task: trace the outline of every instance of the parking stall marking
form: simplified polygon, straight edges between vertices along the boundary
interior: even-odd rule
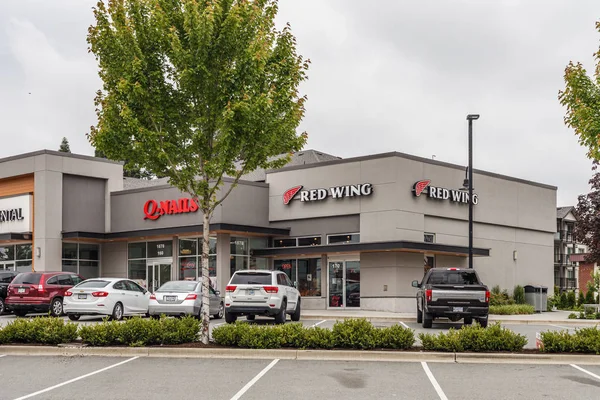
[[[410,329],[408,325],[402,321],[399,321],[399,325],[400,324],[404,327],[408,329]]]
[[[0,354],[0,358],[4,357],[7,355],[3,354],[1,356]]]
[[[328,320],[323,320],[319,322],[312,325],[311,324],[311,328],[314,327],[316,327],[321,324],[327,321]]]
[[[555,325],[551,324],[550,326],[556,327],[561,329],[568,330],[575,330],[575,328],[562,326],[558,325]]]
[[[574,364],[570,364],[570,366],[595,378],[599,380],[600,380],[600,376],[593,373],[585,369]]]
[[[448,399],[437,381],[429,368],[426,362],[421,362],[421,364],[426,374],[433,386],[440,399],[441,400],[448,400]]]
[[[267,366],[260,372],[231,398],[231,400],[236,400],[240,399],[243,394],[244,394],[277,363],[280,359],[275,359]]]
[[[37,396],[37,395],[45,393],[66,385],[97,374],[119,366],[139,358],[139,356],[135,356],[126,360],[92,372],[69,380],[61,383],[41,390],[15,399],[13,400],[22,400]]]

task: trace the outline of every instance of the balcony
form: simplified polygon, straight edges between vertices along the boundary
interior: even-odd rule
[[[555,286],[557,286],[562,290],[572,290],[577,289],[577,280],[574,278],[561,278],[555,277]]]
[[[554,238],[555,241],[563,241],[569,243],[575,242],[574,241],[574,236],[573,231],[569,230],[562,230],[564,231],[559,231],[555,233]]]
[[[555,252],[554,257],[554,263],[560,265],[570,265],[570,254],[556,254]]]

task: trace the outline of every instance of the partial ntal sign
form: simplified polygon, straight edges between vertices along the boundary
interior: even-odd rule
[[[32,198],[30,194],[22,195],[0,198],[0,233],[23,233],[32,231],[31,220],[31,208]]]
[[[415,183],[412,190],[415,197],[419,197],[422,193],[426,193],[430,199],[431,198],[441,200],[447,200],[451,202],[469,204],[469,196],[468,192],[462,190],[450,189],[433,186],[431,184],[431,180],[422,180]],[[478,198],[477,194],[473,194],[473,204],[478,204]]]
[[[287,205],[293,199],[299,194],[299,200],[305,202],[322,201],[329,197],[336,199],[347,198],[362,196],[370,196],[373,192],[373,185],[369,183],[331,187],[327,189],[322,188],[307,190],[302,190],[303,186],[296,186],[287,190],[283,195],[283,203]]]
[[[15,209],[1,210],[0,211],[0,223],[5,222],[16,221],[20,221],[24,220],[23,209],[21,208],[13,208]]]

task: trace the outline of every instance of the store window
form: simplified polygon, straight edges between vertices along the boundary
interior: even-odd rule
[[[328,244],[338,244],[359,243],[360,241],[360,234],[356,233],[352,234],[344,234],[328,235],[327,240],[328,238]]]
[[[264,258],[250,256],[252,249],[263,248],[268,247],[268,242],[267,238],[257,237],[243,238],[245,237],[231,237],[230,242],[230,272],[231,276],[236,271],[248,269],[267,269],[267,260]]]
[[[77,243],[63,243],[62,254],[62,270],[81,275],[84,279],[94,278],[100,275],[99,270],[100,248],[99,244]]]
[[[21,244],[13,245],[0,246],[0,270],[8,270],[20,272],[30,272],[32,269],[32,248],[31,244]]]
[[[194,237],[196,238],[179,238],[179,275],[181,280],[198,280],[202,275],[201,267],[202,238]],[[209,237],[209,277],[216,277],[216,237]]]
[[[311,246],[322,245],[322,240],[321,236],[313,235],[313,236],[290,238],[274,239],[273,243],[273,247],[294,247]]]
[[[274,269],[284,272],[292,282],[296,284],[301,296],[314,297],[321,297],[321,258],[301,258],[299,259],[290,259],[274,260]]]

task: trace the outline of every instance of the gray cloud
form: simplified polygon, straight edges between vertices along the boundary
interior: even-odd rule
[[[460,164],[467,162],[465,114],[475,112],[482,115],[475,128],[475,165],[479,168],[559,186],[558,205],[573,204],[578,194],[587,190],[591,164],[573,134],[562,122],[564,112],[557,99],[557,91],[563,87],[562,73],[569,60],[582,60],[591,71],[594,66],[592,54],[598,49],[598,37],[593,24],[600,16],[600,3],[580,0],[575,8],[570,1],[421,1],[417,2],[338,0],[280,0],[279,23],[290,22],[298,40],[299,51],[312,60],[309,79],[302,88],[309,98],[306,117],[300,128],[309,132],[309,147],[345,157],[395,150]],[[1,141],[11,145],[0,147],[0,157],[43,148],[57,148],[63,135],[69,138],[73,152],[92,154],[84,134],[95,121],[93,95],[100,86],[94,58],[87,53],[86,32],[93,19],[91,8],[96,1],[82,0],[5,0],[0,3],[0,97]]]

